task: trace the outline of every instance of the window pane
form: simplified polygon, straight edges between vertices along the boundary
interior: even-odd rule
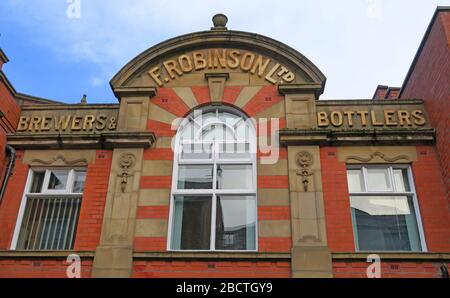
[[[348,170],[347,173],[348,185],[349,191],[350,193],[359,192],[363,192],[364,189],[363,184],[362,174],[361,170]]]
[[[216,234],[216,249],[221,250],[254,250],[256,247],[256,207],[255,198],[252,196],[222,196],[217,198]]]
[[[370,192],[371,191],[387,191],[391,190],[391,186],[389,177],[388,170],[387,168],[368,168],[367,171],[368,178],[367,184]]]
[[[222,143],[220,144],[219,145],[219,158],[222,159],[248,159],[251,157],[250,152],[250,144],[248,143]]]
[[[75,193],[83,193],[86,176],[86,172],[82,171],[76,171],[75,174],[75,178],[72,192]]]
[[[393,172],[394,178],[394,182],[396,187],[396,191],[399,192],[407,192],[411,191],[410,188],[408,180],[407,169],[394,169]]]
[[[211,197],[187,196],[176,196],[174,204],[172,238],[171,245],[173,249],[204,250],[210,250],[211,216]]]
[[[218,186],[217,184],[218,189],[253,189],[252,169],[252,165],[217,165],[217,178]]]
[[[49,183],[48,188],[50,190],[65,190],[66,188],[68,176],[68,171],[63,171],[57,170],[59,171],[51,171]]]
[[[211,159],[212,155],[212,144],[210,143],[201,143],[197,144],[183,144],[182,147],[182,151],[181,158],[184,159]]]
[[[212,180],[213,180],[213,165],[183,165],[179,167],[178,184],[178,189],[212,189],[213,184]]]
[[[227,126],[221,123],[216,123],[218,124],[212,124],[207,126],[203,128],[202,135],[203,140],[208,141],[217,140],[215,141],[226,140],[233,140],[236,138],[235,137],[232,130]]]
[[[73,248],[73,244],[79,213],[81,198],[62,198],[28,198],[17,245],[17,249],[32,250],[68,250]]]
[[[421,251],[421,246],[412,198],[404,196],[352,196],[350,199],[354,220],[353,224],[355,228],[356,232],[355,236],[360,250],[365,251]]]
[[[43,181],[45,176],[45,172],[33,172],[33,180],[32,185],[30,191],[30,193],[41,193],[43,184]]]

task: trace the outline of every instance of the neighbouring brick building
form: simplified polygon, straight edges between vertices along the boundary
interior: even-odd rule
[[[294,49],[273,39],[253,33],[227,30],[225,15],[215,15],[211,30],[179,36],[152,47],[128,63],[111,81],[111,86],[119,102],[114,104],[64,104],[17,93],[0,71],[1,149],[2,180],[7,185],[0,202],[0,277],[66,277],[67,257],[73,253],[81,256],[81,277],[366,277],[368,255],[377,254],[381,257],[381,277],[441,277],[446,275],[450,257],[450,220],[448,198],[448,129],[450,12],[447,7],[438,8],[402,88],[379,86],[372,100],[318,100],[324,90],[326,78],[314,64]],[[8,59],[0,50],[0,67]],[[15,162],[11,176],[7,172],[11,159]]]

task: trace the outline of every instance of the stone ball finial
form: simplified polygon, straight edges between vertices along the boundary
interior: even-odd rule
[[[212,19],[214,27],[215,28],[221,29],[226,28],[226,27],[228,20],[227,16],[221,13],[214,15]]]

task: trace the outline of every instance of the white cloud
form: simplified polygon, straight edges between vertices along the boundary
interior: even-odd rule
[[[207,30],[211,27],[211,16],[218,12],[225,12],[229,18],[228,28],[264,34],[284,42],[297,49],[314,62],[328,78],[325,98],[345,97],[370,97],[378,83],[400,85],[407,70],[436,5],[449,4],[449,1],[396,0],[377,0],[381,4],[379,18],[370,17],[367,13],[372,0],[351,0],[343,2],[333,0],[275,1],[261,0],[250,1],[184,0],[160,1],[138,0],[131,1],[111,0],[81,0],[81,19],[69,19],[66,14],[68,3],[64,0],[7,0],[2,6],[7,6],[11,16],[20,21],[34,43],[54,51],[57,59],[80,61],[94,63],[101,71],[91,82],[91,86],[105,83],[128,61],[150,46],[169,38],[194,31]]]

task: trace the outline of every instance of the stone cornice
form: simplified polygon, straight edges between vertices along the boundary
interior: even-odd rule
[[[278,90],[281,95],[292,94],[313,93],[314,93],[317,100],[321,93],[323,93],[322,86],[321,84],[314,83],[310,83],[308,84],[284,84],[278,85]]]
[[[157,89],[154,87],[112,87],[115,95],[119,100],[120,102],[121,97],[125,96],[129,97],[134,96],[145,96],[154,97],[157,93]]]
[[[0,251],[0,259],[6,259],[6,258],[10,259],[14,258],[21,259],[33,258],[46,259],[50,259],[61,258],[66,259],[69,255],[73,254],[77,254],[82,258],[93,258],[96,252],[92,251],[31,251],[25,250],[27,251],[17,250],[9,250],[5,251]]]
[[[118,104],[47,104],[43,105],[25,105],[21,107],[22,111],[30,111],[63,110],[106,110],[104,109],[110,110],[114,110],[114,109],[118,110],[121,106]]]
[[[408,128],[406,129],[367,129],[363,130],[359,129],[351,130],[312,129],[283,129],[279,131],[280,139],[280,143],[284,145],[371,145],[375,144],[382,145],[396,145],[429,144],[435,142],[435,129],[431,128],[413,129]]]
[[[8,144],[17,149],[101,149],[124,148],[148,148],[155,142],[156,138],[152,132],[108,132],[93,134],[8,134]]]
[[[288,253],[250,253],[242,252],[244,253],[230,252],[133,252],[133,259],[164,259],[171,260],[175,259],[180,260],[196,260],[200,259],[205,260],[212,260],[216,261],[221,260],[253,260],[257,259],[262,260],[274,260],[278,261],[283,260],[290,260],[292,254]]]
[[[379,105],[382,106],[387,105],[391,105],[395,106],[408,104],[419,105],[423,104],[423,99],[417,99],[413,98],[411,99],[383,99],[379,100],[367,99],[329,99],[323,100],[323,99],[316,101],[316,106],[333,106],[331,107],[340,106],[357,106],[368,105],[375,106]]]
[[[350,106],[355,105],[359,106],[366,105],[372,106],[383,105],[394,105],[394,106],[411,104],[412,105],[419,105],[423,104],[423,100],[419,99],[406,99],[384,100],[359,99],[354,99],[350,100],[320,100],[316,101],[316,106],[333,106],[331,107],[340,106]]]

